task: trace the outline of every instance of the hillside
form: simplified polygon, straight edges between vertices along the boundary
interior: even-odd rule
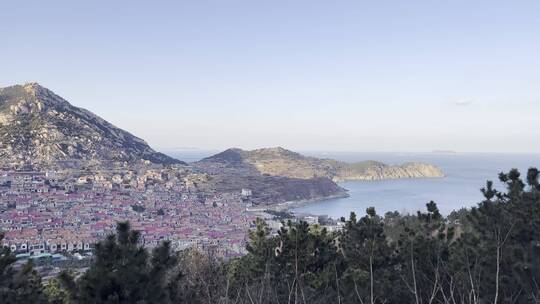
[[[143,140],[123,130],[118,128],[87,110],[76,107],[51,91],[35,83],[17,85],[0,89],[0,167],[9,169],[28,170],[52,170],[68,168],[94,168],[100,170],[107,170],[121,167],[132,169],[142,164],[156,165],[187,164],[155,151]],[[270,204],[294,200],[307,200],[346,195],[346,191],[326,177],[308,178],[299,178],[283,176],[272,176],[247,168],[242,168],[242,158],[236,152],[228,153],[221,153],[222,161],[233,164],[234,170],[211,167],[201,169],[199,166],[184,166],[163,171],[159,174],[171,174],[187,181],[201,171],[208,176],[200,181],[196,179],[196,190],[203,195],[211,195],[215,193],[232,192],[239,193],[244,187],[253,191],[251,199],[254,203]]]
[[[191,164],[195,170],[209,174],[212,176],[207,185],[203,185],[208,189],[212,189],[225,192],[232,191],[236,191],[236,189],[246,188],[253,191],[253,198],[255,203],[271,204],[289,201],[310,200],[340,196],[347,196],[346,190],[340,187],[328,177],[312,175],[299,177],[294,175],[276,174],[258,170],[247,160],[251,158],[251,152],[238,149],[229,149],[218,154]],[[290,154],[290,158],[294,158],[297,153],[283,150]],[[294,162],[290,162],[291,167],[294,167]]]
[[[3,167],[18,167],[22,166],[38,168],[50,166],[63,161],[82,161],[97,164],[124,163],[134,163],[145,161],[157,164],[178,164],[182,162],[155,151],[143,140],[129,133],[114,126],[103,119],[84,109],[76,107],[51,91],[35,83],[17,85],[0,89],[0,158]]]
[[[441,177],[445,174],[436,166],[424,163],[408,163],[401,165],[389,165],[375,161],[366,161],[354,163],[349,163],[328,159],[310,157],[278,147],[279,148],[268,148],[246,151],[239,149],[230,149],[200,161],[195,165],[205,167],[218,167],[224,170],[238,170],[258,172],[261,174],[301,179],[307,179],[325,177],[334,181],[357,180],[374,180],[408,178],[424,178]]]

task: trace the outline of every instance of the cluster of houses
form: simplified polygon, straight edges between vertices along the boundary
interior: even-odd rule
[[[153,248],[167,239],[175,249],[197,248],[201,250],[211,250],[218,256],[225,258],[244,254],[247,241],[247,231],[251,228],[256,217],[264,217],[265,213],[250,211],[252,191],[247,188],[237,192],[215,193],[201,193],[196,186],[208,178],[207,174],[194,173],[184,175],[154,168],[141,172],[131,170],[90,172],[86,171],[24,172],[0,171],[0,230],[4,236],[0,244],[7,247],[20,256],[31,257],[69,253],[79,254],[90,251],[95,243],[114,231],[119,221],[129,221],[133,229],[140,231],[142,245]],[[329,229],[339,229],[339,224],[324,218],[308,215],[300,215],[296,218],[312,224],[323,224]],[[281,220],[266,217],[268,225],[275,231],[281,228]]]
[[[2,246],[10,248],[12,252],[17,253],[28,253],[31,255],[38,255],[46,253],[72,252],[81,251],[91,251],[93,242],[92,244],[89,240],[84,241],[80,240],[80,241],[52,240],[42,241],[34,240],[36,241],[31,241],[16,239],[8,240],[2,241]]]
[[[167,172],[149,170],[143,173],[130,171],[118,172],[20,172],[0,171],[0,230],[5,234],[1,244],[10,248],[16,253],[33,255],[89,251],[95,242],[114,232],[117,221],[129,221],[134,229],[140,231],[142,244],[151,248],[165,240],[171,241],[172,246],[180,250],[191,247],[203,249],[213,248],[224,257],[238,255],[244,253],[247,232],[256,216],[247,210],[246,198],[252,194],[248,188],[234,193],[200,193],[195,190],[193,180],[206,178],[202,175],[190,176],[167,176]]]

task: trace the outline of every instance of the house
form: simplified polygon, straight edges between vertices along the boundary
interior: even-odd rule
[[[246,198],[251,196],[252,194],[252,190],[248,189],[242,189],[241,192],[242,197],[245,197]]]
[[[313,224],[317,224],[318,222],[318,217],[312,216],[306,216],[302,219],[306,222],[311,225]]]
[[[45,253],[45,244],[41,242],[36,242],[29,245],[29,249],[28,252],[32,255],[37,255]]]

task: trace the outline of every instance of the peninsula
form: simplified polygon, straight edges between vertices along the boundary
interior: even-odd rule
[[[276,148],[266,148],[249,151],[233,148],[202,160],[194,164],[197,167],[209,168],[207,167],[224,168],[241,172],[257,172],[264,175],[286,177],[300,179],[328,178],[336,182],[355,180],[377,180],[407,178],[431,178],[442,177],[445,175],[440,168],[430,164],[418,162],[412,162],[401,165],[388,165],[381,162],[370,160],[352,163],[343,162],[331,159],[324,159],[306,156],[278,147]]]

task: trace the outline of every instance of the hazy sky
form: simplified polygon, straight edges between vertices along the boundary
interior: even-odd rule
[[[75,105],[86,108],[147,141],[156,148],[193,147],[219,149],[234,146],[248,148],[278,145],[298,150],[411,151],[451,150],[494,152],[540,152],[540,1],[313,1],[255,1],[218,0],[214,1],[20,1],[0,0],[0,86],[36,81],[51,89]]]

